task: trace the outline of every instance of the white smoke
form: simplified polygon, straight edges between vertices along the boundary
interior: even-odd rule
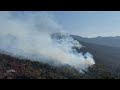
[[[35,60],[47,63],[54,63],[54,65],[62,65],[67,64],[75,67],[76,69],[83,70],[87,69],[87,68],[95,63],[91,54],[90,53],[86,53],[84,56],[82,53],[78,53],[73,47],[82,48],[82,45],[77,41],[70,37],[69,35],[63,34],[65,37],[61,39],[57,39],[55,40],[51,38],[51,34],[59,31],[62,30],[64,31],[60,25],[55,22],[54,18],[42,12],[38,13],[34,12],[24,12],[23,16],[18,18],[17,16],[15,19],[14,13],[17,13],[15,12],[0,12],[0,49],[3,51],[10,53],[15,56],[23,56],[21,57],[32,59],[30,60]]]

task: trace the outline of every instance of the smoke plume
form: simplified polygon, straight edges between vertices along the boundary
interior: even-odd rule
[[[79,42],[75,40],[67,34],[65,33],[61,33],[65,30],[54,20],[54,18],[49,15],[44,13],[45,12],[25,12],[22,14],[18,12],[0,12],[0,50],[10,54],[17,57],[27,58],[31,60],[35,60],[38,61],[55,65],[63,65],[67,64],[73,66],[77,69],[81,71],[86,69],[90,66],[94,64],[95,64],[93,57],[90,53],[86,53],[84,56],[82,53],[78,53],[74,48],[75,47],[80,48],[78,49],[82,48],[82,46]],[[57,32],[61,32],[60,35],[56,34]],[[20,16],[15,16],[18,15]]]

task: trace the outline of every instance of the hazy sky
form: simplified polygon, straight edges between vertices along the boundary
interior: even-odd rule
[[[120,35],[120,12],[114,11],[94,11],[90,12],[86,11],[72,11],[70,12],[66,11],[62,12],[58,11],[59,12],[54,12],[56,18],[61,25],[66,29],[72,33],[73,33],[86,37],[103,36],[113,36]]]
[[[66,30],[71,33],[79,35],[84,37],[88,37],[103,36],[115,36],[120,35],[120,12],[118,11],[48,11],[50,12],[46,12],[48,13],[52,16],[54,16],[55,20]],[[33,11],[32,13],[34,13]]]

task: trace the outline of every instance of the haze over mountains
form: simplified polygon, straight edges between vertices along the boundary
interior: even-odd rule
[[[75,37],[73,38],[80,39],[82,41],[95,44],[108,46],[115,47],[120,47],[120,36],[111,37],[113,36],[109,37],[102,37],[100,36],[93,38],[79,37],[81,36],[72,35]]]

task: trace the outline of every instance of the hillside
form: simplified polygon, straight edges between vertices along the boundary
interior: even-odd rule
[[[23,60],[9,56],[10,55],[0,54],[0,79],[116,79],[120,78],[120,74],[119,72],[120,70],[115,70],[109,69],[109,67],[104,65],[98,64],[95,65],[89,68],[90,69],[86,72],[83,73],[85,74],[80,73],[73,68],[69,66],[62,66],[58,67],[52,66],[48,64],[46,64],[39,62],[35,62],[28,60]]]
[[[20,59],[7,55],[3,54],[0,54],[0,79],[72,79],[72,78],[76,79],[77,78],[81,78],[81,77],[80,73],[73,68],[69,66],[63,66],[59,67],[51,66],[51,65],[39,62],[32,61],[28,60]]]

